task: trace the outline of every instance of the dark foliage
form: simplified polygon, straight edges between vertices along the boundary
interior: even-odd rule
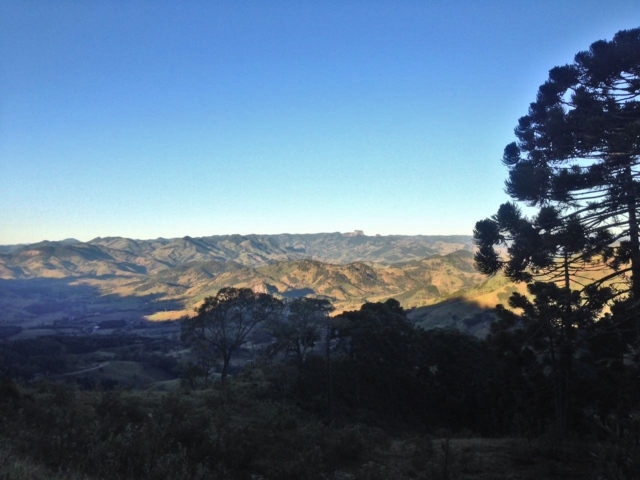
[[[479,270],[490,276],[502,270],[511,280],[528,282],[529,298],[514,292],[508,303],[519,315],[499,307],[500,319],[488,341],[499,361],[495,385],[504,389],[510,402],[506,410],[519,429],[541,432],[550,410],[554,412],[555,432],[565,434],[569,431],[583,431],[590,422],[613,414],[618,418],[633,414],[630,404],[638,399],[636,386],[627,382],[637,372],[640,284],[640,231],[638,227],[640,146],[640,29],[618,32],[611,41],[595,41],[588,51],[578,53],[572,64],[551,69],[548,81],[539,88],[537,96],[515,130],[517,141],[504,148],[503,164],[510,170],[505,189],[512,199],[540,209],[528,219],[515,203],[504,203],[493,217],[477,222],[473,235],[478,249],[475,258]],[[503,385],[502,372],[512,376],[513,384]],[[595,281],[586,272],[602,271]],[[524,416],[536,419],[536,423],[522,423]],[[603,399],[614,392],[615,401]],[[506,248],[506,256],[496,247]]]
[[[254,292],[248,288],[223,288],[215,296],[207,297],[197,310],[195,316],[184,318],[181,323],[182,329],[182,340],[193,348],[198,358],[198,365],[206,376],[215,360],[220,359],[223,363],[220,380],[224,382],[228,374],[232,355],[248,340],[248,336],[257,325],[268,321],[280,314],[283,306],[281,301],[268,294]]]
[[[494,273],[501,265],[501,260],[494,255],[493,246],[508,240],[512,241],[507,269],[513,272],[549,268],[556,251],[593,265],[594,255],[601,254],[623,282],[625,273],[632,272],[629,290],[636,297],[640,297],[640,245],[638,223],[638,210],[640,141],[640,28],[618,32],[611,41],[599,41],[592,44],[589,50],[576,54],[573,64],[552,68],[548,81],[540,87],[535,102],[531,103],[528,113],[520,119],[515,132],[518,141],[505,147],[503,163],[510,169],[505,191],[514,199],[542,209],[534,222],[525,222],[511,204],[503,205],[497,215],[476,225],[476,240],[480,248],[477,260],[486,273]]]

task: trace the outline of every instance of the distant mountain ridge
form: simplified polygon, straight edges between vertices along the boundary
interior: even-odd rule
[[[310,259],[326,263],[343,264],[358,262],[370,262],[390,265],[395,263],[418,260],[437,254],[445,254],[460,250],[470,251],[473,247],[471,236],[367,236],[357,231],[349,234],[335,233],[259,235],[228,235],[193,238],[188,236],[175,239],[135,240],[121,237],[96,238],[88,242],[79,242],[72,239],[56,242],[47,241],[34,244],[13,246],[0,250],[0,278],[17,278],[122,275],[150,275],[167,268],[174,268],[193,262],[225,262],[232,261],[247,267],[256,267],[271,263]]]

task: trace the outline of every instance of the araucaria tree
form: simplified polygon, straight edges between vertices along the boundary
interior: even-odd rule
[[[611,41],[597,41],[588,50],[577,54],[572,64],[553,68],[526,115],[520,119],[515,131],[517,141],[505,147],[503,163],[510,170],[505,190],[513,200],[539,209],[531,218],[524,217],[515,202],[502,205],[497,214],[476,224],[474,235],[477,246],[476,263],[480,271],[490,275],[502,270],[511,280],[531,282],[536,280],[548,283],[531,283],[529,291],[537,299],[533,302],[516,294],[510,304],[523,310],[523,323],[544,325],[545,329],[536,328],[535,332],[544,332],[546,341],[538,344],[551,359],[556,383],[556,412],[561,430],[566,426],[568,391],[573,367],[572,360],[580,346],[575,342],[601,312],[603,306],[614,294],[628,299],[627,317],[632,316],[640,299],[640,232],[639,228],[640,160],[640,28],[617,33]],[[583,271],[610,268],[595,281]],[[508,255],[502,256],[497,246],[505,248]]]
[[[209,365],[211,359],[218,358],[222,360],[221,382],[224,382],[228,374],[229,366],[232,355],[247,341],[248,336],[255,326],[263,322],[270,321],[281,313],[283,306],[281,301],[265,293],[257,293],[248,288],[223,288],[214,296],[207,297],[197,309],[194,317],[182,319],[182,341],[191,346],[197,355]]]
[[[549,80],[539,88],[536,100],[530,106],[528,114],[520,119],[515,132],[518,140],[505,148],[503,162],[509,169],[509,178],[506,183],[506,191],[513,199],[535,206],[554,209],[557,213],[556,229],[573,222],[580,235],[591,238],[568,256],[576,256],[580,251],[589,262],[596,252],[616,270],[616,276],[630,280],[628,289],[635,300],[640,300],[640,232],[638,226],[638,211],[640,144],[640,28],[616,33],[612,41],[600,41],[593,43],[588,51],[578,53],[573,64],[553,68],[549,73]],[[486,260],[492,259],[488,240],[497,244],[501,239],[482,234],[488,229],[479,225],[477,240]],[[537,231],[545,234],[552,231],[540,223]]]
[[[510,169],[505,191],[515,200],[539,208],[539,213],[531,219],[524,218],[514,203],[504,204],[495,216],[477,223],[474,234],[478,248],[476,262],[480,270],[491,275],[502,269],[511,279],[530,281],[538,274],[547,281],[561,281],[566,292],[568,309],[571,283],[586,285],[579,275],[580,271],[608,267],[614,272],[596,281],[595,286],[607,282],[633,302],[640,302],[640,231],[638,225],[638,212],[640,144],[640,28],[616,33],[612,41],[596,41],[588,51],[578,53],[573,64],[552,69],[525,116],[521,118],[515,131],[518,140],[505,148],[503,163]],[[508,248],[509,258],[503,259],[494,247],[501,244]]]

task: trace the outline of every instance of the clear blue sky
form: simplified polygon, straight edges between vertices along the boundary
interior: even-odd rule
[[[0,244],[102,236],[146,238],[242,233],[306,233],[362,229],[368,234],[471,234],[475,222],[494,213],[507,196],[502,192],[506,171],[500,162],[504,145],[514,140],[513,129],[553,66],[571,62],[574,54],[600,39],[610,39],[616,31],[640,26],[640,0],[434,1],[104,1],[99,2],[2,0],[0,10]]]

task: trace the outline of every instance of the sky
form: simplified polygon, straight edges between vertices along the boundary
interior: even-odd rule
[[[501,163],[503,148],[515,139],[513,130],[553,66],[565,64],[596,40],[609,39],[619,30],[640,27],[639,0],[606,0],[312,1],[104,1],[100,2],[3,0],[0,6],[0,245],[72,238],[87,241],[95,237],[118,236],[141,239],[230,234],[311,233],[362,230],[367,234],[443,235],[472,233],[475,222],[493,214],[508,198],[503,191],[507,170]]]

